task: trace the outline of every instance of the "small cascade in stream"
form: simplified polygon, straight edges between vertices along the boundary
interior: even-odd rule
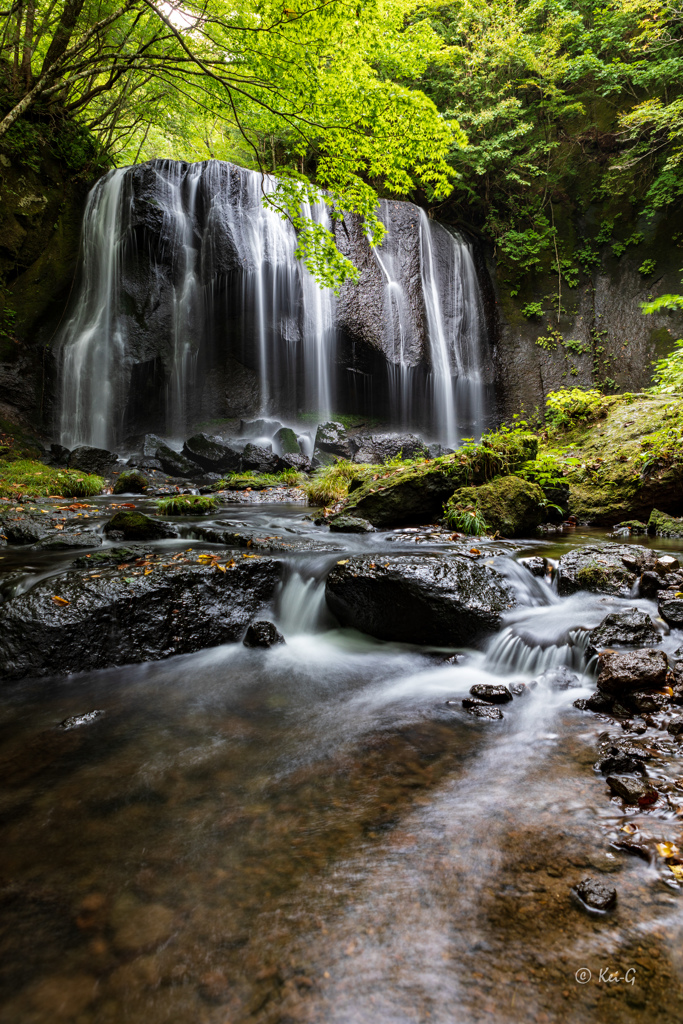
[[[341,318],[333,291],[319,286],[295,255],[297,240],[293,226],[262,201],[275,186],[274,178],[218,161],[193,164],[162,160],[109,172],[91,190],[84,217],[80,274],[72,306],[56,345],[58,381],[57,420],[61,442],[70,449],[81,443],[113,448],[129,437],[152,429],[180,439],[205,420],[277,415],[286,422],[321,421],[342,412],[385,417],[395,429],[420,428],[426,436],[452,446],[462,435],[481,434],[484,412],[482,367],[486,342],[483,311],[473,260],[467,244],[410,204],[381,202],[380,214],[389,232],[373,263],[381,278],[344,286],[346,298],[356,289],[356,322]],[[302,212],[337,233],[347,231],[345,223],[333,224],[323,201],[306,206]],[[373,264],[363,237],[350,254],[360,266]],[[358,395],[348,382],[355,377],[366,382]],[[377,307],[384,289],[384,311]]]

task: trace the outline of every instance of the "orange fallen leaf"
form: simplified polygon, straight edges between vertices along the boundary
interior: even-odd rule
[[[657,851],[663,858],[668,859],[677,857],[679,853],[679,848],[674,843],[666,842],[661,843],[657,843],[656,846]]]
[[[59,596],[54,595],[52,599],[55,603],[61,606],[69,605],[69,601]]]

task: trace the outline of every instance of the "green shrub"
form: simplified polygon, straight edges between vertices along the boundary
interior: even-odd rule
[[[157,500],[156,505],[161,515],[170,516],[200,516],[214,511],[218,504],[217,499],[211,495],[173,495]]]
[[[260,474],[255,471],[246,471],[227,474],[224,478],[212,485],[212,490],[216,491],[225,490],[262,490],[272,487],[282,486],[293,487],[301,486],[306,479],[305,475],[291,467],[276,474]]]
[[[675,348],[669,355],[657,361],[654,365],[653,383],[649,391],[655,394],[678,394],[683,393],[683,339],[677,339],[675,343]]]
[[[483,536],[487,531],[487,524],[475,506],[446,506],[444,512],[444,516],[446,523],[450,528],[465,534],[475,536]]]
[[[327,506],[340,501],[347,497],[349,492],[349,485],[354,478],[361,478],[369,467],[356,464],[346,460],[340,459],[332,465],[318,469],[303,486],[311,505]],[[378,470],[384,467],[370,467]]]
[[[117,495],[127,493],[141,494],[145,492],[149,483],[148,479],[142,473],[135,471],[127,471],[120,474],[113,488],[113,493]]]

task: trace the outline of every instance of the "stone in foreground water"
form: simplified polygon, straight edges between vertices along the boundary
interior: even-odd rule
[[[243,642],[244,646],[251,648],[267,648],[279,644],[285,644],[285,639],[272,622],[265,620],[259,620],[250,624],[246,632]]]
[[[617,894],[614,888],[596,879],[588,877],[579,882],[573,890],[581,903],[590,910],[604,912],[614,907],[617,900]]]

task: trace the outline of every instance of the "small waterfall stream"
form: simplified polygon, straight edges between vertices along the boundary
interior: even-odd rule
[[[91,191],[84,217],[81,272],[73,308],[57,341],[59,436],[68,448],[84,443],[113,448],[131,431],[130,422],[144,421],[143,429],[162,429],[171,437],[184,437],[197,421],[245,414],[321,421],[340,411],[355,411],[338,372],[341,339],[334,292],[319,286],[295,255],[297,240],[293,227],[263,202],[276,180],[220,161],[189,164],[165,160],[109,172]],[[485,337],[481,298],[471,255],[466,244],[412,206],[382,201],[380,214],[389,230],[387,242],[374,252],[385,290],[384,354],[389,377],[387,411],[392,428],[418,428],[450,446],[464,433],[481,434],[483,410],[481,363]],[[234,376],[235,359],[254,383],[242,385],[236,414],[223,396]],[[412,239],[391,216],[395,206],[419,212]],[[322,201],[305,206],[304,213],[333,230],[327,206]],[[371,385],[379,395],[386,386],[376,374]],[[360,319],[365,300],[361,282]]]

